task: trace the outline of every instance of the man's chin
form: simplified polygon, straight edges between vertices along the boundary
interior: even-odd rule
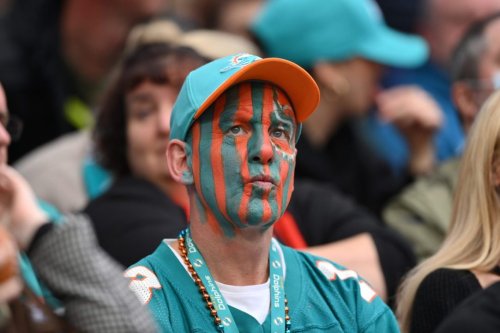
[[[266,232],[267,230],[273,226],[276,221],[271,221],[273,222],[263,222],[254,224],[242,225],[238,225],[237,228],[238,228],[240,232],[249,233],[255,232],[260,233]]]
[[[267,228],[274,224],[277,219],[277,213],[271,210],[268,212],[263,212],[260,207],[254,210],[255,209],[250,208],[246,218],[248,226],[253,227],[262,227]]]

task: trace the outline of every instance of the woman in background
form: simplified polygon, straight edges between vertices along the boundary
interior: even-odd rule
[[[461,302],[476,291],[483,289],[500,280],[500,107],[500,91],[489,98],[478,115],[471,131],[463,158],[456,192],[450,228],[443,244],[438,252],[415,268],[403,284],[399,298],[397,312],[403,332],[433,332],[445,317]]]
[[[150,43],[137,46],[123,61],[107,89],[97,114],[94,136],[97,162],[113,175],[113,183],[106,193],[91,202],[85,210],[93,224],[100,244],[112,257],[125,266],[129,266],[154,250],[165,235],[176,235],[186,226],[187,194],[185,187],[173,181],[166,166],[166,146],[169,140],[171,111],[181,85],[189,72],[205,63],[206,59],[190,48],[174,46],[166,43]]]

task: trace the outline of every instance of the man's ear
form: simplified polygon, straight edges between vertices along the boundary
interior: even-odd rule
[[[171,177],[177,182],[181,183],[185,185],[189,185],[193,184],[193,176],[190,161],[190,157],[191,151],[189,146],[187,143],[177,139],[172,139],[169,143],[166,150],[167,164]]]

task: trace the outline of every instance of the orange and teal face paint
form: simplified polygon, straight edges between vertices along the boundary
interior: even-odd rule
[[[268,228],[284,213],[292,193],[296,152],[297,125],[291,104],[285,94],[279,88],[263,82],[245,82],[229,89],[193,124],[187,141],[191,148],[190,162],[193,174],[196,203],[193,213],[205,220],[218,232],[229,237],[233,236],[238,230],[251,227]]]

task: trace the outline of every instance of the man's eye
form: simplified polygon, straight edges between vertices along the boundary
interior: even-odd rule
[[[284,139],[288,139],[288,133],[283,129],[277,128],[279,129],[276,129],[272,130],[271,135],[276,138]]]
[[[229,131],[231,134],[236,135],[240,134],[244,131],[243,130],[240,126],[234,126],[230,128]]]

